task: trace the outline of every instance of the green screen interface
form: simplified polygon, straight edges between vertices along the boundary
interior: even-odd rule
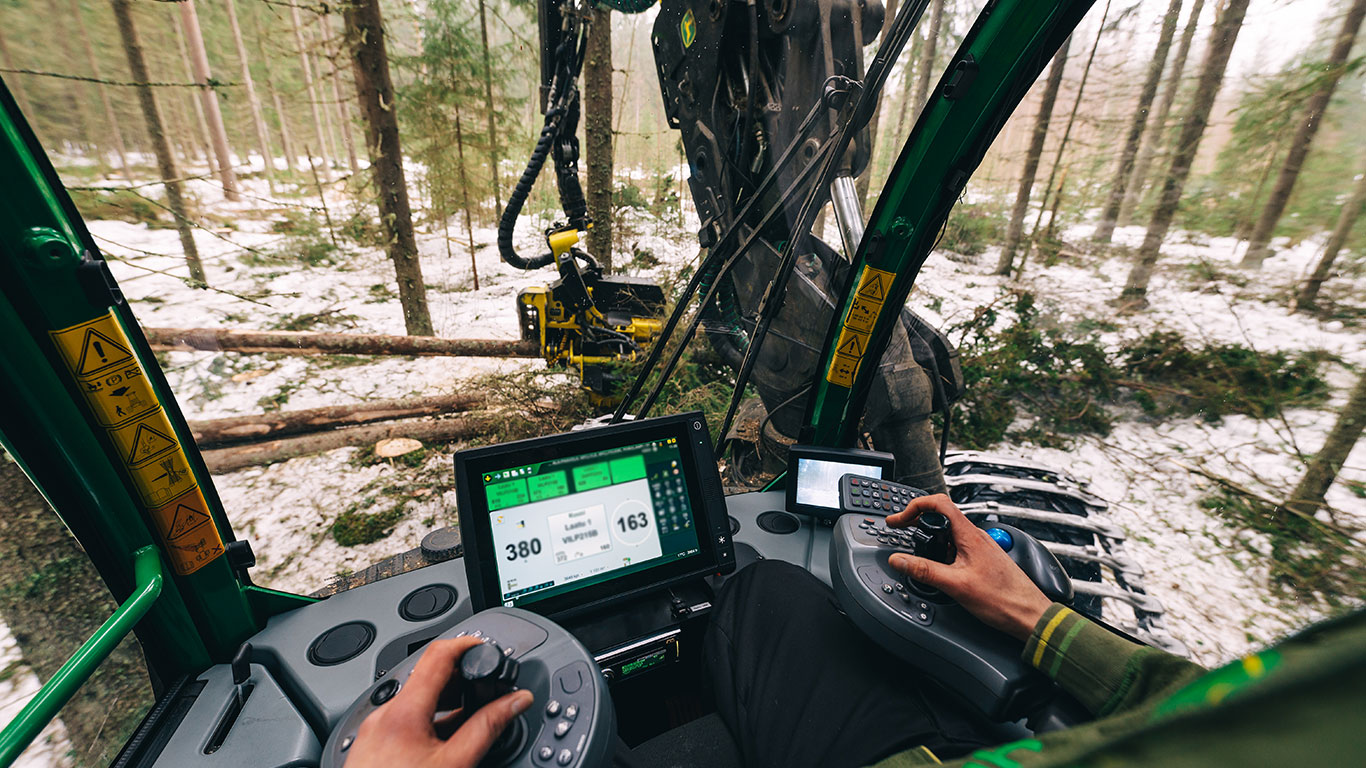
[[[667,438],[485,473],[482,478],[497,559],[499,588],[505,606],[530,603],[700,553],[699,541],[677,438]]]

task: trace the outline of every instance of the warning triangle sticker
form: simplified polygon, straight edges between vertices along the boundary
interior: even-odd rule
[[[93,373],[108,367],[126,362],[132,358],[132,354],[125,346],[113,340],[108,336],[93,329],[87,329],[82,344],[76,375],[81,376]]]
[[[873,274],[871,278],[858,290],[858,295],[874,301],[880,302],[885,300],[886,296],[885,288],[882,281],[883,279],[880,274]]]
[[[205,513],[184,504],[179,504],[175,512],[166,537],[170,540],[174,540],[182,536],[195,528],[208,521],[208,517]]]
[[[127,461],[131,466],[146,460],[170,448],[176,447],[177,443],[170,437],[144,424],[140,424],[135,434]]]
[[[863,356],[864,350],[858,336],[851,334],[846,342],[840,345],[837,351],[842,354],[857,358]]]

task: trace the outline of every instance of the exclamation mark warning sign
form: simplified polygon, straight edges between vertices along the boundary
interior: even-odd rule
[[[223,542],[180,442],[128,338],[112,311],[100,317],[68,328],[48,332],[72,377],[75,386],[92,410],[93,421],[104,427],[114,453],[112,458],[123,467],[150,516],[174,570],[181,575],[191,574],[224,554]]]

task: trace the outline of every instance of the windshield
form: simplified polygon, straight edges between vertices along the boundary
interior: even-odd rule
[[[29,1],[0,6],[5,81],[43,142],[144,330],[197,440],[236,535],[253,543],[256,584],[309,595],[359,584],[376,562],[425,565],[451,553],[426,536],[458,523],[451,455],[464,447],[559,432],[616,410],[678,302],[698,309],[698,330],[666,377],[662,360],[628,408],[638,414],[658,384],[651,412],[705,411],[731,491],[758,489],[779,475],[804,423],[812,380],[846,375],[820,364],[833,314],[851,284],[876,294],[879,276],[850,269],[861,231],[924,105],[942,96],[940,76],[978,17],[975,4],[933,1],[887,69],[873,118],[840,155],[822,149],[842,124],[822,94],[847,89],[889,41],[871,15],[817,43],[735,14],[714,31],[673,3],[638,14],[600,11],[589,26],[556,28],[585,38],[580,90],[572,100],[542,81],[536,9],[514,2],[378,3],[384,35],[359,35],[371,21],[333,7],[254,2],[138,4],[116,19],[108,4],[74,1],[56,24]],[[1114,530],[1070,557],[1128,595],[1093,599],[1120,622],[1136,620],[1133,583],[1158,604],[1166,631],[1204,664],[1227,660],[1362,596],[1361,530],[1366,521],[1366,451],[1335,427],[1366,364],[1362,211],[1366,104],[1358,71],[1343,74],[1285,192],[1281,182],[1342,18],[1334,4],[1254,4],[1244,19],[1219,18],[1204,0],[1095,5],[1004,126],[959,199],[917,281],[870,396],[858,442],[897,455],[897,479],[969,502],[954,477],[980,465],[941,463],[940,448],[988,451],[1060,467],[1108,504],[1100,518]],[[517,184],[545,126],[541,106],[562,97],[583,159],[555,144],[534,187]],[[779,192],[824,162],[829,173],[810,207]],[[566,168],[581,181],[590,227],[555,176]],[[856,362],[862,331],[847,319],[836,350]],[[1242,30],[1222,68],[1215,23]],[[785,299],[760,316],[770,284],[786,269]],[[1333,457],[1315,485],[1300,483],[1319,454]],[[693,42],[716,33],[718,56],[698,57]],[[156,82],[136,84],[134,47]],[[743,253],[726,270],[707,256]],[[20,643],[23,617],[4,616]],[[747,359],[753,373],[731,397]],[[762,355],[750,350],[768,321]]]

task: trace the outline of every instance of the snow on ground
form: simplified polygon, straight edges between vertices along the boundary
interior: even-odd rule
[[[9,629],[4,623],[0,621],[0,724],[9,724],[41,687],[41,683],[30,667],[23,661],[20,649]],[[13,764],[13,768],[65,768],[72,764],[69,755],[71,747],[65,728],[60,720],[55,720],[46,726]]]
[[[1288,410],[1281,421],[1231,415],[1214,424],[1192,417],[1153,422],[1135,412],[1118,421],[1109,436],[1078,438],[1070,451],[1016,444],[997,448],[1063,467],[1091,484],[1091,490],[1111,503],[1110,516],[1128,532],[1128,554],[1146,567],[1146,589],[1164,603],[1167,628],[1190,648],[1195,660],[1213,665],[1269,642],[1322,616],[1321,607],[1289,604],[1273,597],[1264,556],[1271,545],[1263,534],[1235,529],[1197,503],[1212,490],[1212,483],[1191,469],[1203,469],[1278,499],[1292,488],[1304,470],[1296,455],[1310,456],[1321,446],[1356,375],[1366,372],[1366,330],[1291,312],[1282,298],[1310,269],[1323,244],[1315,239],[1284,249],[1256,273],[1241,273],[1236,266],[1243,252],[1233,238],[1195,238],[1175,232],[1166,243],[1149,291],[1150,309],[1119,318],[1109,302],[1118,296],[1128,272],[1127,260],[1076,256],[1049,267],[1032,264],[1019,286],[990,273],[1000,252],[994,247],[974,260],[940,252],[928,261],[910,301],[915,310],[945,327],[965,320],[1008,286],[1031,289],[1039,300],[1040,315],[1063,326],[1109,320],[1114,330],[1093,330],[1096,339],[1112,348],[1156,330],[1171,330],[1208,343],[1237,343],[1262,351],[1328,351],[1356,369],[1333,363],[1323,371],[1336,392],[1325,408]],[[1366,530],[1366,503],[1339,481],[1331,487],[1326,499],[1341,524]],[[1341,471],[1340,480],[1366,481],[1366,444],[1359,443]],[[1117,230],[1115,243],[1136,248],[1145,234],[1141,226]],[[1091,225],[1077,225],[1063,235],[1067,242],[1082,243],[1091,235]],[[1234,278],[1208,281],[1203,263]],[[1358,295],[1366,295],[1366,280],[1357,277]],[[1005,311],[998,324],[1007,325],[1014,319]],[[931,310],[933,298],[943,299],[937,311]]]
[[[1320,616],[1318,606],[1288,605],[1274,596],[1260,552],[1268,551],[1264,536],[1234,529],[1197,503],[1212,484],[1190,470],[1201,468],[1275,496],[1286,491],[1302,471],[1294,456],[1317,450],[1354,375],[1342,364],[1327,367],[1336,397],[1322,409],[1293,411],[1274,423],[1233,415],[1213,425],[1196,419],[1147,420],[1137,413],[1123,415],[1109,436],[1079,438],[1070,451],[1009,444],[1000,450],[1067,467],[1111,503],[1111,516],[1129,532],[1129,554],[1147,568],[1147,589],[1167,606],[1167,628],[1203,663],[1214,664],[1274,639]],[[403,322],[392,286],[392,268],[382,252],[349,247],[339,266],[308,267],[243,256],[242,246],[268,251],[297,243],[272,232],[253,207],[318,205],[317,198],[273,197],[263,181],[244,180],[245,200],[226,204],[208,182],[194,184],[203,209],[235,220],[235,229],[195,233],[214,290],[194,290],[174,275],[185,275],[175,231],[113,221],[89,222],[105,253],[129,260],[112,266],[140,321],[148,326],[266,328],[307,315],[327,312],[328,330],[402,334]],[[355,462],[358,450],[350,448],[217,476],[214,481],[239,533],[251,539],[258,557],[257,580],[282,589],[311,592],[332,577],[415,545],[425,531],[455,519],[448,450],[431,450],[420,469]],[[1107,301],[1117,296],[1129,266],[1125,258],[1072,257],[1052,266],[1032,265],[1023,286],[1035,292],[1044,315],[1063,325],[1081,324],[1111,346],[1158,329],[1176,330],[1193,339],[1244,344],[1262,350],[1326,350],[1361,371],[1366,364],[1366,330],[1288,312],[1281,292],[1303,275],[1320,245],[1312,240],[1281,252],[1241,286],[1235,278],[1196,279],[1191,265],[1235,275],[1240,253],[1234,240],[1172,234],[1150,289],[1151,310],[1118,319]],[[457,391],[475,376],[541,366],[534,360],[399,358],[328,366],[307,358],[196,353],[166,354],[167,374],[190,420],[261,412],[265,400],[289,410],[362,400]],[[480,290],[474,292],[466,232],[452,220],[449,249],[442,233],[418,235],[428,297],[437,334],[445,337],[511,339],[519,335],[513,303],[520,288],[550,282],[552,272],[522,273],[499,261],[492,228],[474,230]],[[1008,285],[989,273],[997,254],[991,249],[975,261],[941,251],[928,260],[911,301],[916,311],[949,326],[999,297]],[[629,218],[624,261],[635,247],[652,252],[659,265],[629,270],[665,281],[696,260],[694,215],[680,226],[637,214]],[[360,547],[341,547],[329,533],[335,516],[387,488],[405,513],[391,537]],[[1342,523],[1366,527],[1366,505],[1339,482],[1327,497]],[[543,222],[524,216],[515,241],[522,253],[541,252]],[[1343,477],[1366,482],[1366,449],[1359,446],[1342,472]],[[338,194],[326,200],[333,219],[341,221],[354,204]],[[1117,231],[1116,243],[1136,247],[1144,231],[1134,226]],[[1068,242],[1082,242],[1091,230],[1083,225],[1065,232]],[[420,479],[407,494],[400,487],[410,476]]]

